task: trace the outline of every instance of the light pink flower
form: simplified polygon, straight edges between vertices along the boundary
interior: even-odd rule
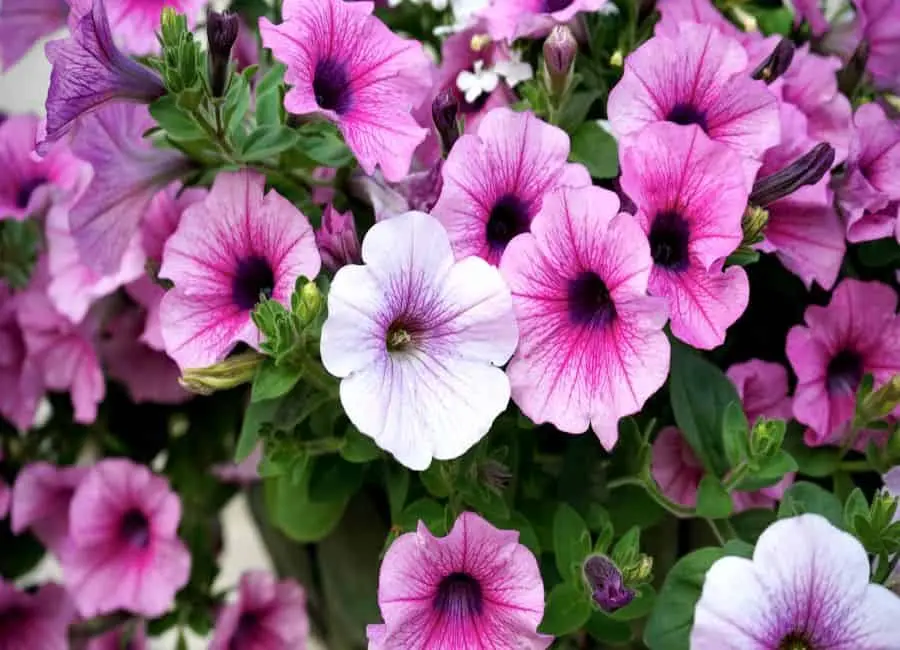
[[[709,0],[657,0],[656,8],[662,16],[655,26],[655,35],[677,38],[680,32],[680,24],[684,22],[703,24],[713,27],[727,36],[742,41],[748,37],[747,33],[742,32],[725,17]]]
[[[787,372],[781,364],[755,359],[730,366],[726,373],[728,377],[735,386],[742,403],[744,411],[751,427],[759,417],[774,419],[790,420],[792,414]]]
[[[698,488],[705,473],[703,466],[678,428],[670,425],[660,430],[652,446],[651,474],[663,494],[673,501],[687,507],[695,507]]]
[[[66,0],[4,0],[0,5],[0,71],[6,71],[18,62],[39,40],[65,26],[68,9]]]
[[[11,292],[4,283],[0,280],[0,414],[21,431],[29,429],[34,421],[39,400],[43,396],[45,389],[40,369],[28,352],[23,331],[18,319],[19,297]]]
[[[345,265],[361,263],[360,241],[356,229],[353,213],[349,211],[344,213],[338,212],[331,204],[325,208],[320,227],[316,232],[316,240],[322,260],[323,265],[330,270],[335,271]]]
[[[250,650],[305,650],[309,627],[306,611],[305,594],[302,588],[292,580],[277,581],[271,574],[261,571],[250,571],[241,576],[236,601],[225,606],[219,613],[209,650],[229,650],[240,648]]]
[[[669,299],[672,334],[691,345],[707,349],[715,347],[724,341],[726,330],[743,312],[749,300],[749,284],[743,267],[733,266],[723,270],[723,261],[740,243],[743,236],[741,222],[747,205],[748,193],[741,169],[741,159],[728,147],[705,137],[699,127],[660,123],[647,127],[629,142],[622,152],[622,188],[638,207],[635,218],[648,237],[654,264],[650,277],[650,294]]]
[[[747,71],[748,57],[741,43],[723,34],[714,27],[692,23],[680,23],[678,36],[656,36],[645,43],[626,58],[623,77],[609,95],[608,114],[612,128],[618,137],[633,136],[650,124],[661,122],[698,126],[713,140],[726,144],[743,157],[746,183],[751,183],[763,154],[780,140],[777,100],[762,81],[753,80]]]
[[[157,264],[161,262],[165,245],[168,240],[176,231],[182,215],[187,208],[203,200],[207,194],[207,190],[203,188],[185,188],[178,182],[174,182],[154,195],[140,224],[141,242],[148,259]]]
[[[806,433],[806,444],[823,444],[840,440],[854,412],[856,391],[863,376],[872,373],[876,388],[900,372],[900,316],[896,315],[897,296],[892,287],[875,282],[863,282],[853,279],[844,279],[836,288],[827,307],[811,305],[805,311],[805,325],[797,325],[788,332],[786,347],[787,356],[798,379],[793,405],[793,417],[809,427]]]
[[[264,18],[259,22],[264,45],[272,50],[276,58],[287,65],[286,82],[292,86],[285,98],[285,109],[296,114],[318,114],[336,123],[365,172],[371,175],[378,164],[388,181],[400,181],[409,170],[413,153],[427,132],[416,124],[410,113],[412,108],[419,105],[430,87],[430,64],[420,43],[414,40],[406,40],[394,34],[379,20],[371,16],[372,3],[346,3],[341,0],[287,0],[283,7],[284,22],[276,26]]]
[[[515,236],[529,231],[532,219],[540,210],[544,196],[558,187],[590,185],[590,176],[583,166],[567,163],[570,140],[564,131],[541,121],[530,112],[518,113],[506,108],[497,108],[484,117],[478,129],[478,135],[462,135],[451,151],[443,168],[444,184],[432,213],[446,228],[457,259],[473,255],[483,258],[493,265],[498,265],[506,247]]]
[[[321,264],[312,227],[300,211],[275,191],[264,194],[265,177],[248,171],[218,174],[211,191],[204,201],[193,205],[185,211],[175,233],[166,244],[160,276],[174,282],[175,288],[166,293],[160,306],[162,330],[166,351],[182,369],[207,366],[222,360],[239,341],[258,348],[260,335],[250,316],[262,294],[287,305],[298,277],[316,278]]]
[[[0,619],[3,623],[0,627],[0,648],[12,650],[31,648],[43,650],[69,650],[67,630],[75,615],[71,601],[62,587],[55,584],[46,584],[33,594],[17,590],[13,584],[7,583],[0,579]]]
[[[122,610],[152,618],[160,616],[171,607],[176,592],[188,582],[191,559],[188,550],[176,536],[181,514],[180,500],[164,478],[154,475],[145,467],[124,459],[107,459],[95,465],[76,490],[70,509],[70,544],[62,558],[64,576],[80,615],[89,617]]]
[[[518,336],[509,290],[497,270],[475,257],[455,262],[446,232],[435,219],[423,213],[412,212],[379,222],[368,231],[361,248],[364,266],[346,265],[336,273],[328,298],[328,316],[321,335],[321,358],[329,373],[341,378],[340,395],[345,412],[356,427],[412,470],[425,470],[434,458],[445,460],[460,457],[487,433],[495,418],[508,406],[510,383],[501,368],[516,347]]]
[[[664,300],[646,296],[651,266],[650,249],[645,235],[629,215],[618,213],[619,201],[612,192],[594,187],[560,189],[544,198],[543,206],[532,224],[532,232],[513,239],[501,263],[501,273],[510,285],[516,317],[521,331],[520,345],[508,368],[513,399],[527,417],[538,423],[549,422],[566,433],[584,433],[590,426],[608,451],[617,443],[619,418],[638,412],[646,400],[665,383],[669,367],[669,344],[662,330],[668,317]]]
[[[464,512],[458,518],[449,534],[442,538],[435,538],[421,521],[416,532],[404,534],[395,540],[384,556],[379,577],[378,599],[384,624],[368,626],[369,650],[458,650],[462,648],[495,648],[499,650],[541,650],[550,646],[553,638],[537,633],[536,629],[544,614],[544,588],[537,561],[529,550],[518,542],[519,532],[497,529],[474,513]]]
[[[900,599],[882,586],[869,584],[869,558],[860,542],[815,513],[774,522],[759,538],[752,559],[728,556],[716,561],[707,573],[700,598],[695,610],[690,642],[691,650],[745,650],[749,648],[851,648],[855,650],[886,650],[897,647],[897,621],[900,616]]]
[[[11,528],[14,533],[19,534],[30,529],[37,539],[55,554],[61,555],[68,540],[69,524],[69,508],[76,489],[87,473],[87,468],[79,467],[57,467],[45,462],[35,462],[25,466],[17,476],[12,495]]]
[[[488,31],[494,40],[512,42],[518,38],[543,36],[550,32],[554,24],[570,22],[580,12],[596,12],[607,4],[607,0],[493,0],[480,13],[487,26]]]
[[[88,643],[86,650],[147,650],[148,644],[145,625],[142,621],[129,624],[125,624],[109,632],[94,638]]]

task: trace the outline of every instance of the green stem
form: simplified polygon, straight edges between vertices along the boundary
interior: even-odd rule
[[[724,489],[729,493],[737,488],[740,483],[746,476],[749,471],[749,466],[746,462],[742,462],[731,471],[722,483]]]
[[[711,519],[705,519],[710,529],[713,533],[721,547],[724,546],[726,541],[719,528],[715,521]]]
[[[866,460],[859,460],[855,461],[844,461],[840,463],[839,468],[841,470],[850,473],[861,473],[873,470],[872,469]]]
[[[644,473],[642,476],[626,477],[615,479],[607,483],[607,488],[611,490],[628,485],[640,487],[659,505],[674,515],[682,518],[696,516],[696,511],[692,508],[688,508],[669,499],[660,491],[653,479]]]

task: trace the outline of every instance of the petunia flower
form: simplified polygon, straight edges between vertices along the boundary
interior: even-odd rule
[[[340,213],[331,204],[325,208],[320,227],[316,232],[316,240],[324,266],[330,270],[335,271],[345,265],[361,263],[360,243],[352,212]]]
[[[29,355],[22,327],[18,319],[18,312],[21,294],[15,294],[0,280],[0,415],[21,431],[25,431],[31,427],[35,420],[39,402],[45,392],[45,388],[40,369],[34,358]]]
[[[584,166],[566,163],[569,153],[569,139],[565,132],[540,120],[530,112],[518,113],[506,108],[497,108],[482,119],[477,135],[464,134],[453,147],[443,168],[443,188],[431,212],[446,228],[457,259],[475,255],[497,266],[507,246],[515,236],[529,231],[532,220],[540,210],[544,196],[558,187],[591,185],[590,177]]]
[[[749,36],[740,30],[727,19],[715,6],[710,0],[657,0],[656,7],[660,14],[660,19],[654,27],[654,35],[675,38],[679,36],[681,23],[686,22],[707,25],[715,28],[726,36],[742,41]]]
[[[36,42],[65,26],[69,8],[65,0],[4,0],[0,5],[0,71],[8,70],[26,55]]]
[[[369,650],[451,650],[486,647],[508,650],[541,650],[550,646],[553,638],[536,632],[544,612],[544,594],[542,578],[534,555],[524,546],[518,543],[519,532],[498,529],[474,513],[464,512],[457,519],[448,535],[442,538],[434,537],[421,521],[416,532],[404,534],[394,541],[384,556],[379,575],[378,600],[384,624],[368,626]]]
[[[571,22],[581,12],[597,12],[608,4],[608,0],[492,0],[489,5],[480,12],[489,33],[494,40],[512,42],[520,38],[529,37],[534,38],[547,35],[555,24]]]
[[[610,93],[608,107],[610,124],[617,137],[633,136],[650,124],[661,122],[698,126],[713,140],[726,144],[743,157],[746,181],[751,183],[765,150],[780,142],[777,101],[764,82],[750,78],[748,71],[748,57],[741,44],[711,26],[692,23],[680,23],[678,36],[655,36],[626,57],[623,77]]]
[[[749,300],[749,283],[743,267],[733,266],[723,270],[723,261],[742,241],[742,220],[748,197],[740,158],[726,146],[706,138],[698,127],[662,123],[648,126],[622,150],[622,189],[636,204],[635,218],[649,239],[653,264],[649,286],[650,294],[669,299],[672,334],[691,345],[707,349],[715,347],[724,341],[726,330],[743,312]]]
[[[70,509],[70,543],[61,560],[67,584],[80,616],[90,617],[122,610],[152,618],[163,615],[173,603],[175,593],[188,582],[191,559],[187,547],[176,537],[181,514],[180,497],[170,489],[168,482],[145,467],[124,459],[108,459],[97,462],[76,490]]]
[[[835,288],[828,306],[811,305],[805,311],[805,324],[793,327],[787,335],[786,352],[798,380],[793,403],[793,416],[807,426],[806,443],[816,445],[840,441],[855,411],[855,395],[860,382],[866,374],[873,374],[876,388],[900,372],[900,316],[896,315],[897,296],[892,287],[875,282],[863,282],[853,279],[845,279]]]
[[[430,64],[419,41],[404,39],[394,34],[379,20],[371,15],[372,3],[346,3],[342,0],[287,0],[283,7],[284,22],[276,26],[264,18],[259,21],[264,46],[271,49],[277,59],[287,65],[286,82],[292,86],[285,98],[285,108],[296,115],[317,114],[337,124],[350,148],[367,174],[372,174],[378,165],[389,181],[400,181],[409,170],[413,152],[426,135],[426,130],[418,126],[410,114],[411,108],[419,106],[430,86]]]
[[[668,317],[664,299],[646,296],[652,260],[646,237],[630,215],[618,214],[619,202],[614,193],[590,186],[582,188],[563,188],[546,196],[530,232],[512,240],[499,269],[509,283],[520,332],[520,345],[508,368],[513,399],[527,417],[538,423],[549,422],[566,433],[584,433],[590,426],[608,451],[618,438],[617,423],[621,417],[638,412],[646,400],[665,383],[669,367],[669,344],[662,330]]]
[[[900,499],[900,465],[889,470],[883,477],[884,486],[886,491],[890,496]],[[885,584],[900,596],[900,567],[895,567],[891,575]],[[900,521],[900,511],[894,515],[894,522]]]
[[[278,582],[272,575],[263,571],[253,571],[242,574],[238,588],[236,601],[223,607],[218,616],[209,650],[230,650],[234,648],[245,648],[257,650],[305,649],[309,630],[304,591],[297,583],[289,579]]]
[[[715,562],[707,573],[695,612],[689,643],[692,650],[743,650],[747,648],[852,648],[856,650],[886,650],[897,647],[897,621],[900,616],[900,599],[881,585],[869,584],[870,560],[860,542],[815,513],[774,522],[759,538],[752,559],[733,556],[724,557]]]
[[[93,638],[88,644],[85,650],[147,650],[149,643],[147,639],[146,626],[143,622],[134,622],[130,624],[124,624],[111,631]]]
[[[78,119],[89,113],[116,102],[149,103],[165,94],[166,90],[159,76],[122,53],[114,44],[103,0],[93,0],[92,8],[77,19],[69,38],[50,42],[46,46],[46,55],[53,67],[46,103],[46,136],[37,146],[38,153],[45,154],[50,145],[72,129]]]
[[[183,214],[176,231],[167,242],[159,275],[175,283],[175,288],[166,293],[160,305],[161,329],[166,351],[182,370],[207,366],[222,360],[238,342],[258,348],[260,333],[251,319],[251,312],[263,296],[288,305],[298,276],[314,279],[322,266],[313,230],[307,218],[295,207],[275,191],[264,192],[265,178],[250,171],[218,174],[212,189],[203,202],[192,205]]]
[[[346,265],[336,273],[328,298],[328,317],[322,329],[321,358],[329,373],[341,378],[340,395],[345,412],[355,426],[410,469],[425,470],[434,458],[445,460],[460,457],[486,434],[495,418],[506,408],[509,398],[509,381],[499,366],[505,364],[516,347],[518,336],[509,290],[497,270],[476,257],[455,262],[446,232],[435,219],[423,213],[410,212],[379,222],[369,230],[362,245],[363,266]]]
[[[856,5],[863,20],[864,27],[862,37],[867,46],[866,69],[872,77],[877,88],[900,93],[900,40],[897,36],[900,31],[900,0],[860,0]]]
[[[652,445],[651,466],[651,475],[662,493],[671,500],[686,507],[695,507],[699,485],[705,473],[705,469],[679,429],[674,426],[667,426],[660,430]]]
[[[75,613],[72,603],[63,587],[52,583],[44,585],[33,594],[17,590],[14,584],[8,583],[0,579],[0,619],[3,623],[0,627],[0,647],[12,649],[19,648],[33,648],[43,650],[69,650],[68,627],[75,617]]]
[[[778,363],[754,359],[749,361],[732,365],[725,373],[734,385],[742,402],[743,409],[751,426],[760,417],[775,419],[790,420],[792,400],[789,396],[788,376],[785,367]]]
[[[11,530],[18,535],[29,529],[41,543],[59,557],[63,552],[68,539],[69,527],[69,508],[76,489],[87,474],[87,467],[57,467],[45,462],[35,462],[27,465],[18,474],[12,491]]]

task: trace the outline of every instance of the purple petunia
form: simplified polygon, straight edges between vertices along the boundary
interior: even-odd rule
[[[78,467],[57,467],[45,462],[35,462],[24,467],[17,477],[12,494],[11,527],[14,533],[19,534],[29,530],[50,550],[58,556],[62,555],[68,542],[69,526],[69,508],[76,489],[88,472],[88,468]]]
[[[17,590],[14,585],[0,579],[0,648],[8,649],[33,648],[43,650],[69,650],[67,628],[75,617],[75,611],[64,588],[55,584],[46,584],[34,593],[29,593]]]
[[[7,70],[18,62],[34,45],[37,41],[65,26],[69,9],[66,0],[3,0],[0,4],[0,71]]]

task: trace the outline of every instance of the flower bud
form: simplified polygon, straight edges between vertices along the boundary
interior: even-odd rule
[[[361,255],[360,244],[353,217],[352,212],[340,213],[333,206],[329,205],[325,210],[322,217],[321,226],[316,232],[316,238],[323,264],[331,271],[335,271],[347,264],[361,264]]]
[[[178,381],[185,389],[200,395],[209,395],[217,391],[229,389],[253,380],[257,367],[265,357],[254,351],[250,351],[227,358],[223,361],[208,367],[187,369]]]
[[[761,417],[754,425],[750,434],[750,445],[751,455],[755,458],[759,459],[771,457],[781,449],[783,442],[786,429],[785,421],[779,420],[769,420]]]
[[[792,63],[795,51],[795,46],[788,38],[782,38],[776,46],[772,53],[760,64],[752,74],[753,79],[761,80],[768,84],[772,83],[786,72]]]
[[[895,375],[888,381],[865,397],[859,407],[859,417],[866,424],[879,420],[886,417],[895,410],[900,403],[900,375]]]
[[[235,14],[210,11],[208,15],[207,26],[210,89],[214,97],[220,97],[224,95],[228,77],[232,49],[238,37],[240,26],[239,17]]]
[[[635,591],[624,585],[623,575],[616,565],[607,557],[603,555],[593,555],[588,557],[583,566],[583,575],[592,592],[593,599],[603,611],[610,613],[620,609],[631,602],[635,596]]]
[[[299,301],[296,306],[295,313],[299,318],[302,324],[306,325],[313,322],[318,316],[321,310],[323,303],[323,296],[317,285],[313,281],[309,281],[299,290]]]
[[[577,42],[570,28],[563,24],[555,26],[545,40],[543,47],[545,76],[551,94],[558,97],[566,91],[571,80],[571,75],[578,48]]]
[[[435,98],[432,105],[432,117],[434,125],[440,138],[444,156],[448,153],[460,135],[458,120],[459,102],[453,88],[447,88],[439,93]]]
[[[820,143],[811,150],[783,169],[770,175],[757,180],[754,184],[749,200],[752,205],[763,207],[789,195],[801,187],[818,183],[833,166],[835,158],[835,150],[830,144]]]

